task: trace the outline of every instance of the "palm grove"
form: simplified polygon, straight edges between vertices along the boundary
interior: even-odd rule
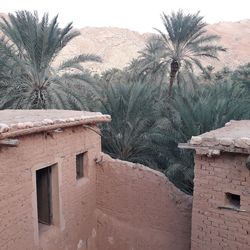
[[[2,36],[0,40],[0,109],[12,108],[17,109],[48,109],[52,108],[98,111],[112,115],[112,122],[101,126],[102,135],[103,151],[115,158],[144,164],[150,167],[165,173],[174,184],[186,193],[192,194],[193,186],[193,152],[180,150],[177,143],[188,141],[191,137],[222,126],[231,119],[249,119],[250,65],[244,65],[233,71],[226,68],[216,73],[212,66],[204,67],[201,58],[211,58],[217,60],[220,52],[225,52],[225,48],[217,44],[219,37],[207,33],[205,29],[206,25],[199,13],[186,15],[181,10],[170,15],[161,15],[165,30],[157,30],[158,34],[151,37],[145,45],[138,58],[132,60],[128,66],[122,70],[116,69],[110,69],[98,75],[94,75],[84,66],[84,62],[93,61],[101,64],[102,60],[98,55],[90,54],[81,54],[62,62],[56,67],[54,62],[61,50],[73,39],[79,35],[78,31],[74,30],[71,23],[63,28],[59,27],[57,17],[50,20],[46,13],[40,20],[36,12],[20,11],[8,15],[8,19],[1,18],[0,29]]]

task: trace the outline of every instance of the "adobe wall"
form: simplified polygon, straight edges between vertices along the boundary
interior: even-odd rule
[[[163,174],[141,165],[112,159],[108,155],[103,155],[102,161],[97,168],[97,248],[100,250],[186,250],[190,249],[191,228],[191,214],[192,198],[186,195],[173,186]]]
[[[96,232],[96,218],[94,213],[96,202],[96,182],[95,164],[94,159],[100,151],[100,137],[95,133],[90,130],[79,127],[65,129],[62,133],[53,133],[53,139],[50,135],[46,137],[43,133],[20,137],[20,145],[15,148],[0,147],[0,250],[18,250],[96,250],[95,240]],[[49,226],[48,230],[39,234],[38,229],[36,201],[36,187],[35,174],[37,169],[45,167],[58,162],[59,208],[59,224],[55,226]],[[75,154],[79,153],[88,149],[88,177],[76,181],[75,158]]]
[[[195,164],[194,197],[193,200],[192,223],[192,250],[220,250],[224,249],[241,250],[250,250],[250,218],[249,214],[250,208],[250,172],[245,166],[247,155],[242,154],[224,153],[221,156],[210,158],[206,156],[196,155]],[[243,212],[234,211],[226,209],[220,209],[219,207],[227,206],[225,192],[236,194],[241,196],[241,202],[240,210],[247,210]]]

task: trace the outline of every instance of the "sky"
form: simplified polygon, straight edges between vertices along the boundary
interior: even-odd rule
[[[204,20],[208,23],[215,23],[225,21],[239,21],[245,19],[250,19],[250,1],[246,0],[167,0],[108,0],[35,0],[0,0],[0,12],[7,13],[25,9],[30,11],[37,10],[40,15],[45,12],[49,13],[51,18],[52,17],[59,13],[59,22],[62,26],[72,21],[75,28],[82,28],[87,26],[100,27],[117,27],[126,28],[137,31],[141,33],[146,32],[152,32],[154,28],[162,29],[162,22],[160,17],[163,12],[167,14],[182,8],[185,13],[195,13],[200,10],[200,15],[204,16]]]

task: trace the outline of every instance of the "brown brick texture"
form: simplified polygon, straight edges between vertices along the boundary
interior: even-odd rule
[[[102,163],[97,169],[97,245],[99,250],[190,250],[191,228],[191,220],[192,198],[178,190],[163,174],[142,165],[127,162],[119,160],[115,160],[105,155]]]
[[[0,250],[73,250],[78,249],[82,250],[86,249],[95,250],[96,220],[95,212],[96,200],[96,184],[95,159],[100,151],[100,136],[90,130],[79,127],[66,129],[60,133],[53,133],[50,135],[42,133],[19,137],[20,143],[18,147],[14,148],[1,147],[0,152]],[[37,169],[48,166],[55,163],[58,164],[60,220],[59,225],[55,226],[51,225],[49,229],[42,233],[38,233],[38,227],[36,209],[36,185],[34,176]],[[88,161],[87,177],[76,181],[75,159],[75,155],[83,151],[88,151]]]
[[[242,154],[224,153],[217,157],[209,157],[202,155],[196,155],[195,162],[195,168],[194,191],[193,200],[192,223],[192,237],[191,250],[237,250],[250,250],[250,172],[246,167],[246,161],[247,155]],[[228,206],[228,202],[225,193],[230,193],[240,195],[240,211],[236,211],[218,208]]]

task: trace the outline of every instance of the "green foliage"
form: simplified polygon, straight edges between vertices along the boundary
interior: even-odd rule
[[[165,98],[161,97],[160,90],[157,86],[148,83],[144,84],[137,82],[125,84],[120,83],[112,84],[106,84],[104,88],[96,89],[99,94],[97,110],[112,115],[112,123],[102,125],[102,136],[103,150],[115,158],[144,164],[165,173],[174,184],[184,192],[191,194],[193,187],[193,169],[194,165],[193,156],[193,151],[189,150],[183,150],[178,148],[178,143],[183,142],[187,142],[193,136],[224,126],[225,123],[231,120],[246,119],[250,119],[249,102],[249,97],[242,85],[232,83],[229,81],[210,85],[197,85],[196,88],[190,88],[189,84],[182,84],[182,87],[175,87],[171,103],[166,103]]]
[[[127,78],[127,72],[124,70],[123,70],[116,68],[112,68],[110,69],[105,71],[101,73],[100,81],[103,81],[107,83],[117,83],[126,82]]]
[[[222,82],[214,85],[199,85],[194,89],[178,89],[175,93],[173,100],[169,107],[164,107],[172,112],[165,112],[169,124],[164,134],[168,141],[166,144],[167,152],[165,162],[168,162],[166,173],[175,184],[184,191],[188,192],[192,192],[193,164],[193,151],[177,149],[177,144],[181,142],[187,142],[192,137],[223,126],[227,122],[231,120],[250,119],[250,100],[244,89],[241,85],[233,84],[230,82]]]
[[[244,85],[248,91],[249,93],[250,91],[250,63],[247,63],[247,64],[240,66],[233,72],[232,77],[232,81],[236,83],[239,83]]]
[[[136,59],[132,60],[127,70],[131,75],[131,79],[134,80],[146,82],[153,84],[162,84],[166,79],[168,71],[169,65],[165,58],[166,58],[164,45],[163,41],[160,37],[155,35],[149,38],[144,49],[141,51],[139,51],[140,56]]]
[[[153,147],[150,137],[153,130],[157,125],[157,121],[159,117],[158,106],[158,102],[156,98],[158,94],[158,89],[150,85],[134,82],[136,83],[123,84],[119,83],[107,85],[102,91],[102,96],[100,100],[101,105],[99,110],[112,116],[112,121],[108,124],[104,124],[102,127],[102,135],[103,151],[115,158],[145,164],[155,168],[154,160]]]
[[[202,58],[207,58],[218,59],[218,52],[226,50],[222,47],[214,43],[219,40],[219,36],[208,34],[205,29],[206,25],[199,13],[185,15],[181,9],[177,13],[173,13],[170,15],[162,14],[162,19],[165,29],[165,34],[162,30],[156,29],[159,32],[159,36],[152,37],[147,43],[145,49],[140,52],[141,54],[137,62],[136,72],[146,75],[156,75],[162,79],[169,77],[169,95],[171,95],[173,82],[177,79],[178,84],[180,83],[181,73],[186,72],[194,72],[195,67],[205,72],[205,69],[201,61]]]
[[[183,126],[178,133],[180,137],[180,140],[188,140],[193,135],[197,135],[216,128],[221,127],[230,119],[242,119],[245,115],[249,115],[249,99],[242,86],[227,82],[225,83],[220,83],[213,85],[201,85],[194,90],[190,90],[186,91],[182,89],[177,93],[172,104],[173,108],[178,111],[179,114],[183,121]],[[181,137],[181,130],[185,130],[185,137]],[[174,116],[170,121],[175,122]]]
[[[14,14],[9,14],[9,22],[5,18],[0,24],[0,30],[5,34],[0,40],[0,77],[0,86],[1,90],[0,95],[0,108],[39,108],[69,108],[71,102],[74,107],[82,108],[79,92],[74,85],[79,88],[79,80],[83,84],[87,82],[91,82],[91,76],[82,68],[81,63],[88,61],[95,61],[100,62],[101,60],[97,55],[80,55],[61,63],[60,67],[54,67],[53,62],[62,49],[74,38],[80,34],[72,29],[72,22],[63,28],[59,28],[57,16],[50,21],[49,20],[48,14],[44,14],[41,20],[39,20],[37,12],[31,13],[27,11],[19,11]]]
[[[162,18],[166,34],[158,29],[159,35],[149,39],[144,50],[140,51],[140,56],[132,61],[130,65],[123,70],[113,68],[93,77],[90,72],[83,67],[81,63],[89,61],[101,62],[100,57],[90,54],[79,55],[61,63],[57,68],[54,64],[55,58],[68,43],[80,33],[73,30],[71,23],[63,28],[59,28],[56,17],[50,21],[46,13],[40,21],[36,12],[18,11],[14,15],[10,14],[9,21],[4,19],[0,26],[0,30],[5,34],[0,39],[0,109],[9,108],[47,108],[84,109],[110,114],[112,118],[111,123],[101,125],[103,151],[115,158],[143,164],[163,172],[178,188],[191,195],[193,188],[193,171],[194,163],[192,150],[183,150],[178,148],[178,143],[188,141],[193,136],[221,127],[230,120],[250,119],[249,97],[250,85],[250,63],[246,64],[233,71],[226,67],[215,73],[213,66],[203,67],[200,58],[207,57],[217,59],[218,52],[226,50],[213,42],[219,38],[213,35],[208,35],[204,29],[206,25],[199,13],[184,15],[181,10],[168,16],[163,13]],[[168,91],[165,82],[169,80],[172,84],[176,77],[178,85],[174,86],[172,96],[166,100],[165,95]],[[193,74],[194,67],[201,69],[203,73],[197,77]]]
[[[182,67],[189,69],[193,72],[193,65],[195,65],[199,68],[203,70],[203,66],[199,59],[200,58],[207,57],[211,58],[218,59],[218,51],[225,51],[224,47],[212,44],[220,38],[215,35],[209,35],[204,28],[206,27],[206,23],[203,21],[203,17],[199,16],[199,12],[195,14],[189,14],[185,15],[181,9],[176,13],[172,13],[171,15],[167,15],[163,12],[162,19],[165,28],[166,34],[163,32],[157,29],[161,36],[164,42],[167,55],[170,60],[175,60],[182,65]]]

